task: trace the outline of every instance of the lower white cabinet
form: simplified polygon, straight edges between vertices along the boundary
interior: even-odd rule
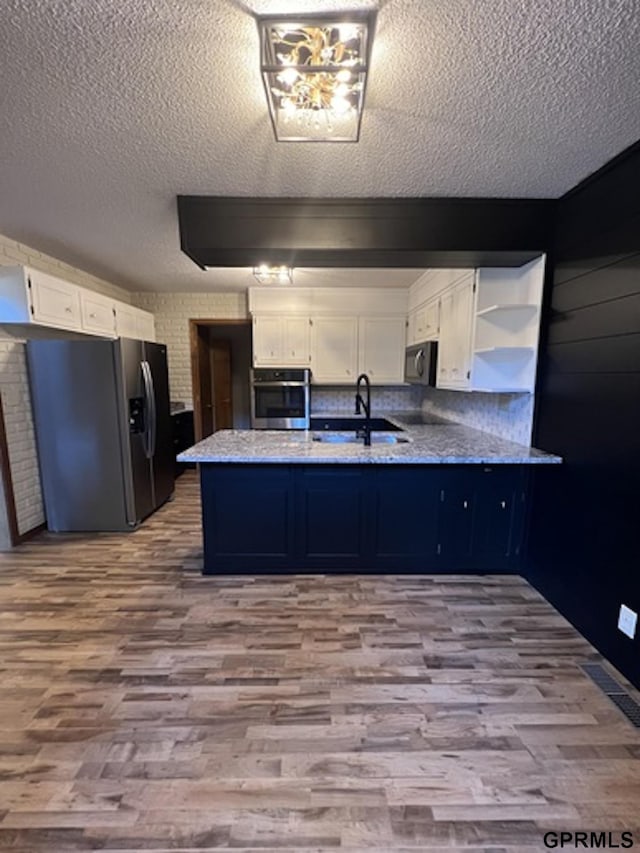
[[[312,381],[317,384],[347,384],[356,380],[358,373],[358,316],[316,316],[311,319],[311,361]]]

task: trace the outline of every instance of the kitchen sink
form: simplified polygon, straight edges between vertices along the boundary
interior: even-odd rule
[[[361,429],[364,425],[365,421],[363,417],[312,417],[310,419],[310,429],[315,430],[348,431]],[[387,419],[378,417],[370,418],[370,431],[401,432],[403,429],[397,426]]]
[[[318,442],[336,444],[363,444],[363,437],[352,433],[347,433],[328,432],[314,435],[312,440]],[[409,443],[410,439],[406,437],[386,434],[374,434],[371,435],[371,444],[392,444]]]

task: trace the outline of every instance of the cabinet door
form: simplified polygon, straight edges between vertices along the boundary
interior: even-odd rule
[[[358,370],[367,374],[373,384],[387,384],[402,383],[404,379],[404,356],[405,322],[404,317],[362,317],[359,321],[359,347]]]
[[[296,554],[306,568],[329,569],[336,571],[361,568],[365,565],[364,558],[368,543],[365,533],[367,485],[367,471],[365,466],[318,466],[297,467],[295,472],[296,482],[295,505],[296,531]]]
[[[437,340],[439,336],[440,312],[440,300],[439,298],[432,301],[425,306],[425,336],[424,340]]]
[[[311,331],[312,381],[318,383],[350,384],[356,380],[358,367],[358,318],[354,316],[319,316],[312,319]]]
[[[111,336],[115,336],[115,317],[113,300],[101,295],[82,290],[80,295],[82,330],[95,334]]]
[[[155,342],[156,338],[155,333],[155,323],[153,314],[149,312],[139,309],[137,309],[136,316],[136,323],[137,337],[141,340]]]
[[[116,332],[117,336],[132,339],[138,339],[137,309],[133,306],[123,303],[115,302],[116,322]]]
[[[472,317],[474,293],[473,288],[473,277],[469,276],[454,286],[441,297],[440,306],[440,338],[437,383],[438,387],[464,389],[469,387],[472,341]]]
[[[289,365],[293,366],[298,365],[308,367],[310,360],[310,329],[309,318],[305,316],[284,317],[284,340],[283,365]]]
[[[456,333],[454,307],[454,295],[452,289],[442,295],[440,307],[440,338],[438,350],[437,378],[436,383],[438,387],[447,387],[453,374],[452,369],[455,363],[455,349],[456,345],[455,338]]]
[[[441,557],[446,568],[497,571],[505,570],[515,563],[519,555],[523,531],[525,484],[522,466],[468,466],[446,472],[440,494],[441,506],[439,540]]]
[[[284,333],[284,319],[277,316],[255,316],[253,320],[253,362],[255,366],[283,365]]]
[[[32,270],[28,278],[31,295],[32,315],[35,322],[48,325],[81,330],[80,294],[79,289],[74,285],[47,274]]]

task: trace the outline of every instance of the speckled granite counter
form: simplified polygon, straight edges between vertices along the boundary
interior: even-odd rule
[[[418,425],[409,422],[415,419],[415,412],[381,412],[373,414],[385,417],[404,430],[394,434],[408,440],[401,443],[375,443],[369,448],[362,443],[342,444],[316,440],[320,434],[324,437],[329,433],[316,431],[222,430],[207,438],[181,453],[177,459],[182,462],[229,463],[378,464],[556,464],[562,462],[561,457],[496,437],[487,433],[442,419],[437,423]],[[348,416],[348,413],[323,413],[312,416]],[[381,442],[393,433],[377,433]]]

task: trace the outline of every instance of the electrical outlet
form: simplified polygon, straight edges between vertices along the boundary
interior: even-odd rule
[[[635,637],[637,622],[637,613],[624,605],[621,604],[618,621],[618,629],[631,639]]]

